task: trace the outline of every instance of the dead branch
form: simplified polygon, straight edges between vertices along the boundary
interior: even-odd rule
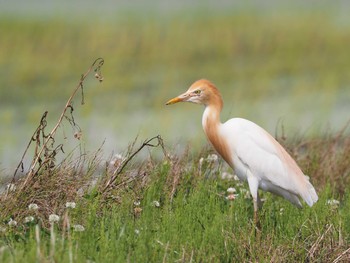
[[[28,143],[26,148],[22,156],[20,161],[15,170],[11,183],[14,183],[16,179],[16,175],[19,169],[20,167],[21,169],[21,171],[24,172],[23,161],[29,149],[32,142],[36,140],[36,137],[39,131],[43,128],[42,123],[43,125],[43,119],[45,119],[48,113],[46,110],[42,117],[40,121],[40,123],[31,137],[29,143]]]
[[[36,175],[43,166],[45,164],[49,164],[48,168],[55,157],[57,150],[63,150],[62,145],[57,146],[59,147],[54,147],[54,138],[57,130],[60,126],[64,118],[68,119],[71,124],[75,126],[76,124],[72,115],[73,109],[71,103],[76,94],[79,89],[81,89],[82,95],[82,104],[84,104],[84,100],[83,85],[86,78],[93,70],[95,72],[95,76],[100,82],[104,80],[101,74],[101,68],[104,63],[104,58],[97,58],[92,64],[85,74],[82,75],[78,83],[73,92],[67,101],[65,106],[56,124],[49,134],[46,135],[44,130],[46,126],[46,122],[47,112],[45,112],[42,118],[38,127],[31,138],[19,164],[16,169],[13,178],[13,182],[19,167],[23,167],[23,160],[26,155],[29,148],[32,142],[36,140],[36,146],[34,155],[33,160],[30,167],[24,182],[21,186],[20,191],[24,188],[34,175]],[[69,108],[71,117],[67,117],[66,113]],[[42,138],[40,141],[40,136]]]
[[[101,192],[102,193],[106,192],[107,188],[111,187],[118,177],[118,175],[122,173],[123,170],[127,165],[143,148],[147,147],[151,147],[153,148],[161,146],[162,149],[165,157],[167,158],[167,156],[163,141],[163,140],[160,135],[158,135],[144,141],[139,148],[132,152],[132,147],[133,149],[136,139],[133,143],[129,149],[127,159],[126,157],[123,161],[113,173],[111,178],[110,178]],[[152,144],[153,139],[154,140],[158,140],[156,144]]]

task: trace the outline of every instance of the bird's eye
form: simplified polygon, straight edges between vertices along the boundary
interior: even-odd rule
[[[196,90],[193,92],[198,95],[202,92],[201,91],[200,89]]]

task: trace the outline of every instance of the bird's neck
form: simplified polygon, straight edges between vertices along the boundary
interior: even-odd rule
[[[212,124],[219,125],[220,123],[220,114],[222,110],[223,106],[223,101],[221,96],[219,92],[216,94],[211,96],[209,100],[204,104],[205,106],[205,110],[203,114],[202,121],[202,122],[204,129],[208,124]]]
[[[206,135],[208,139],[218,153],[223,157],[226,162],[231,163],[231,160],[229,152],[228,145],[224,137],[220,133],[220,127],[222,124],[220,121],[220,115],[222,108],[222,99],[217,103],[213,103],[205,106],[205,108],[202,119],[202,125]]]

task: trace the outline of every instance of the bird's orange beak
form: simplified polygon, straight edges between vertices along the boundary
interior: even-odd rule
[[[183,99],[179,97],[176,97],[172,99],[167,102],[166,101],[166,105],[169,105],[177,103],[183,101]]]
[[[168,101],[166,104],[167,105],[175,104],[175,103],[187,101],[187,100],[189,96],[187,92],[184,93]]]

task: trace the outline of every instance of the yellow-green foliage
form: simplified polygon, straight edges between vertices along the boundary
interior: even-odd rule
[[[332,93],[348,86],[349,78],[348,69],[350,57],[347,47],[350,42],[349,28],[337,24],[335,15],[325,14],[302,14],[296,17],[282,14],[259,16],[255,14],[213,15],[195,14],[191,16],[174,13],[168,17],[138,18],[111,19],[107,22],[50,20],[46,22],[8,19],[1,19],[2,39],[0,46],[0,67],[6,77],[1,79],[2,99],[10,100],[19,97],[26,100],[30,97],[54,100],[64,95],[64,90],[69,89],[78,72],[95,57],[103,56],[108,64],[106,68],[107,83],[104,87],[104,93],[113,94],[116,89],[120,91],[138,90],[144,88],[156,96],[156,100],[170,95],[168,83],[173,87],[183,85],[187,85],[198,77],[206,77],[212,79],[223,89],[236,88],[235,95],[243,95],[249,99],[273,93],[304,94],[310,91],[328,91]],[[225,93],[232,95],[232,90]]]

